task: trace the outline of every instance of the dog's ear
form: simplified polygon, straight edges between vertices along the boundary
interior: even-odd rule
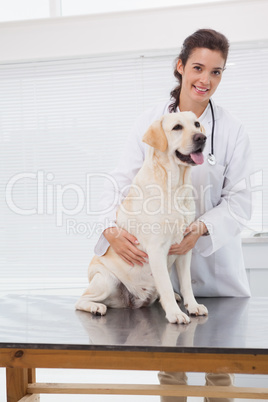
[[[167,148],[168,144],[165,132],[164,131],[162,125],[162,120],[157,120],[149,127],[147,131],[144,135],[142,141],[151,146],[163,152],[165,152]]]
[[[200,131],[204,134],[206,134],[204,126],[200,124]]]

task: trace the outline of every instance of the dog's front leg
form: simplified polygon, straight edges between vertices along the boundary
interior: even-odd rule
[[[190,322],[189,318],[186,314],[182,312],[177,303],[175,298],[173,289],[169,275],[167,265],[167,258],[166,253],[162,250],[160,245],[160,247],[154,247],[150,250],[147,251],[149,258],[149,262],[154,279],[156,287],[160,297],[160,301],[165,312],[167,320],[171,323],[183,323],[185,324]]]
[[[179,281],[180,288],[180,292],[183,298],[184,304],[186,308],[190,315],[197,315],[195,316],[204,315],[208,315],[208,311],[206,307],[202,304],[198,304],[194,296],[192,288],[190,268],[192,251],[189,251],[187,254],[178,256],[175,261],[176,269]]]

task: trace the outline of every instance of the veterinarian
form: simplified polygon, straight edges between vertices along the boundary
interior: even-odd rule
[[[116,227],[116,212],[118,205],[127,194],[126,189],[142,165],[147,147],[142,141],[143,135],[151,124],[165,114],[180,111],[193,111],[205,129],[207,138],[204,154],[205,158],[204,164],[192,167],[192,179],[196,209],[196,220],[185,231],[185,237],[181,243],[172,245],[169,254],[185,254],[192,249],[191,275],[194,294],[200,297],[218,297],[223,296],[250,297],[250,291],[243,260],[240,233],[251,214],[249,178],[253,170],[250,144],[243,125],[228,112],[219,106],[211,99],[221,81],[228,55],[229,43],[225,36],[213,30],[201,29],[185,39],[176,63],[174,74],[178,81],[177,87],[172,91],[170,100],[147,111],[138,118],[129,136],[117,168],[111,173],[118,187],[111,185],[107,187],[102,197],[102,207],[108,211],[102,218],[104,230],[95,248],[96,255],[103,255],[110,244],[122,259],[132,265],[136,264],[143,265],[148,256],[137,248],[138,239],[126,231]],[[174,373],[160,372],[159,377],[161,384],[187,384],[186,373]],[[206,374],[206,383],[210,385],[233,385],[233,374]],[[185,402],[185,397],[161,397],[163,402]],[[179,292],[175,270],[172,271],[172,280],[175,291]],[[211,402],[227,402],[231,399],[205,398]]]

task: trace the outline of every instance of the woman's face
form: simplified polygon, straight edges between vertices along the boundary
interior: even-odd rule
[[[210,98],[216,90],[221,80],[224,67],[225,61],[220,51],[211,50],[206,48],[195,48],[188,59],[185,66],[183,66],[181,60],[178,61],[177,70],[182,76],[181,97],[185,97],[194,102],[207,104]]]

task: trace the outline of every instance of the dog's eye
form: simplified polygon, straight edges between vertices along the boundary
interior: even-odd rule
[[[182,130],[183,128],[183,126],[179,124],[178,124],[172,128],[174,129],[172,130]]]
[[[195,124],[195,127],[200,128],[200,124],[197,120],[194,124]]]

